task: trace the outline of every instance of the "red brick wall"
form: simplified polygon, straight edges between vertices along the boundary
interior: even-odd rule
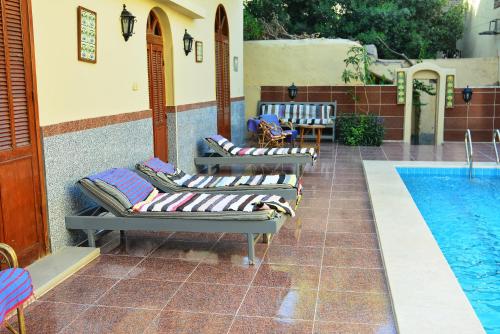
[[[355,110],[368,112],[367,97],[369,102],[369,112],[384,117],[385,134],[385,140],[403,140],[404,105],[396,105],[396,86],[374,86],[366,87],[366,95],[364,87],[348,86],[299,86],[296,102],[330,102],[337,101],[337,109],[338,115],[345,113],[353,113]],[[261,100],[271,102],[289,101],[287,86],[261,86]],[[357,103],[353,98],[353,94],[355,94]]]
[[[467,107],[462,97],[462,92],[463,88],[455,88],[455,108],[445,110],[444,141],[460,141],[464,140],[464,131],[469,128],[471,131],[473,141],[491,141],[493,129],[500,129],[500,88],[491,87],[493,88],[473,88],[473,94],[469,110],[467,113]]]

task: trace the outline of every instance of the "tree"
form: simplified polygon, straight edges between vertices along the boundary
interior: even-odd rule
[[[385,49],[380,39],[385,41],[394,48],[401,51],[411,58],[433,58],[438,51],[449,52],[455,50],[456,41],[462,37],[465,11],[464,5],[453,3],[447,0],[253,0],[245,2],[245,11],[247,15],[254,18],[261,25],[275,17],[290,35],[314,34],[319,33],[321,37],[334,38],[346,38],[359,41],[365,44],[373,44],[377,45],[381,57],[390,57],[390,52]],[[245,39],[260,39],[266,36],[245,35]]]

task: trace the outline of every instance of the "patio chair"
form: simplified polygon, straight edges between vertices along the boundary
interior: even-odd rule
[[[292,174],[290,175],[283,174],[277,175],[254,175],[224,176],[190,175],[179,169],[175,168],[172,164],[164,162],[156,157],[136,165],[136,170],[156,187],[165,192],[198,192],[211,193],[234,194],[269,194],[278,195],[288,200],[294,200],[298,203],[302,193],[302,184],[301,179]]]
[[[277,233],[286,220],[287,215],[295,216],[293,210],[284,199],[274,195],[236,195],[193,193],[161,193],[148,182],[130,170],[122,169],[113,169],[81,179],[77,184],[100,207],[85,210],[73,216],[66,216],[66,228],[86,231],[90,247],[95,247],[96,230],[120,230],[185,232],[240,233],[247,235],[248,257],[250,263],[254,264],[255,244],[262,234],[264,243],[270,241],[269,235]]]
[[[0,271],[0,314],[2,322],[11,333],[20,334],[26,333],[25,325],[24,310],[23,306],[33,295],[33,289],[31,277],[28,271],[18,267],[18,262],[17,257],[13,248],[6,244],[0,242],[0,249],[1,263],[2,267],[6,266],[8,268]],[[18,330],[16,330],[5,318],[15,309],[17,309]]]
[[[262,120],[274,126],[278,131],[287,136],[285,140],[293,144],[298,136],[298,130],[295,130],[292,122],[281,120],[276,115],[272,114],[263,114],[259,116],[259,120]]]
[[[237,146],[225,138],[219,135],[205,138],[207,145],[215,152],[207,156],[199,157],[194,158],[195,164],[199,166],[208,166],[210,172],[212,166],[217,166],[263,164],[274,165],[291,164],[295,165],[296,176],[301,176],[303,166],[307,164],[314,164],[317,159],[317,154],[314,148],[254,148],[250,147],[242,148]]]
[[[285,140],[287,136],[281,128],[271,123],[269,123],[261,119],[259,125],[260,130],[259,141],[259,148],[273,147],[282,148],[284,145]]]

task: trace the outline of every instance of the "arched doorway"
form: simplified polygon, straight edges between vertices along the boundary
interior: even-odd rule
[[[217,128],[219,134],[229,139],[231,138],[231,127],[230,74],[229,57],[230,53],[229,44],[229,29],[227,17],[224,7],[220,4],[217,9],[215,23],[215,44],[216,78],[217,121]]]
[[[150,107],[152,111],[154,144],[154,155],[164,161],[168,161],[168,137],[167,133],[165,79],[163,36],[161,26],[157,16],[152,10],[147,21],[147,54],[148,70]]]

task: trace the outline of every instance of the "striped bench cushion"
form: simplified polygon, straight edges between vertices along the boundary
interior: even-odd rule
[[[272,209],[278,212],[293,216],[296,214],[286,200],[279,196],[273,195],[234,195],[218,194],[196,193],[160,193],[150,201],[134,207],[134,211],[139,212],[223,212],[228,211],[251,212],[268,209]]]
[[[326,104],[282,104],[279,103],[275,104],[262,104],[260,112],[263,115],[275,115],[281,119],[296,124],[319,125],[324,125],[333,124],[333,109],[332,105]]]
[[[21,305],[33,295],[33,290],[32,281],[29,272],[20,268],[13,268],[11,269],[7,269],[0,272],[0,321],[3,322],[7,314],[9,313]]]

